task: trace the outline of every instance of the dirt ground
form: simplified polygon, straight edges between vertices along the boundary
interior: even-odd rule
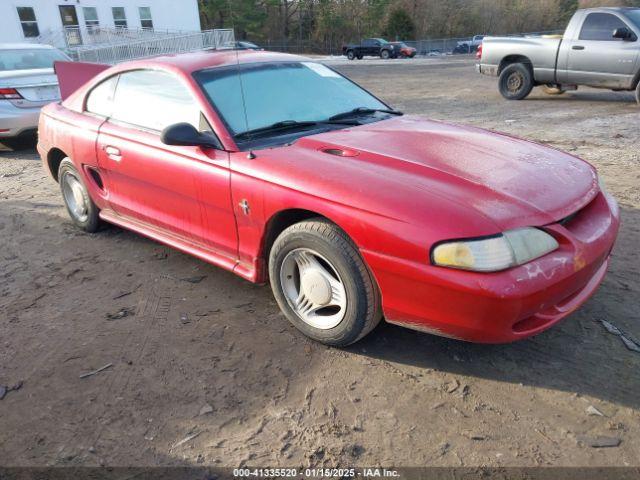
[[[633,352],[598,322],[603,319],[640,340],[640,188],[640,108],[629,94],[586,89],[554,98],[537,91],[524,102],[506,102],[498,96],[495,79],[475,75],[472,60],[417,60],[333,62],[339,69],[394,106],[406,112],[509,132],[572,152],[595,164],[622,208],[623,224],[608,275],[596,295],[565,322],[536,338],[505,346],[474,345],[422,334],[384,323],[362,342],[343,350],[327,348],[304,338],[281,315],[268,287],[252,285],[223,270],[113,226],[91,236],[77,231],[68,220],[57,185],[45,175],[34,150],[0,153],[0,386],[23,385],[0,400],[0,466],[89,465],[346,466],[350,465],[441,466],[640,466],[640,353]],[[615,448],[591,448],[590,439],[603,436],[621,440]],[[84,379],[79,376],[107,365],[111,367]]]

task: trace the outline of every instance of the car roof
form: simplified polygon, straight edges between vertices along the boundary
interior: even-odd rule
[[[312,61],[311,59],[302,56],[266,51],[211,50],[199,52],[160,56],[151,58],[122,63],[118,65],[120,71],[131,68],[147,68],[155,66],[172,66],[187,73],[191,73],[199,70],[241,64],[251,63]]]
[[[596,7],[583,9],[584,11],[589,12],[624,12],[634,10],[640,10],[640,8],[636,7],[608,7],[604,6],[606,7]]]
[[[34,43],[0,43],[0,50],[5,50],[28,49],[53,49],[56,48],[50,45]]]

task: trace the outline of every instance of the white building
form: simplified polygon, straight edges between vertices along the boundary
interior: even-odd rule
[[[18,43],[28,41],[39,41],[56,44],[52,39],[63,32],[68,47],[90,43],[94,43],[90,37],[95,36],[102,30],[124,29],[133,30],[143,29],[157,32],[168,31],[201,31],[197,0],[0,0],[0,43]]]

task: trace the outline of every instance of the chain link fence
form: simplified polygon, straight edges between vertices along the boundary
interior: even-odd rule
[[[416,48],[417,55],[426,56],[433,56],[459,54],[467,54],[474,53],[481,42],[477,37],[460,37],[458,38],[450,38],[428,39],[413,41],[404,41],[408,46]],[[260,45],[267,50],[299,54],[311,54],[342,55],[342,51],[343,43],[328,41],[322,42],[306,40],[292,40],[287,42],[277,41],[275,42],[267,40]],[[561,34],[565,31],[559,30],[534,32],[500,35],[510,37],[553,35]]]

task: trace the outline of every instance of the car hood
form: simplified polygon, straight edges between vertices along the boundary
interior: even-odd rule
[[[433,207],[434,196],[445,202],[453,202],[466,210],[490,220],[501,230],[526,226],[541,226],[558,221],[576,212],[594,198],[599,190],[595,169],[584,161],[555,149],[505,135],[476,128],[457,126],[410,116],[405,116],[370,124],[301,138],[291,146],[278,149],[296,158],[306,158],[312,150],[315,154],[315,182],[331,181],[331,196],[347,202],[356,200],[363,204],[380,202],[376,209],[386,210],[385,214],[397,216],[399,212],[417,212]],[[345,188],[356,195],[343,194]],[[339,152],[346,156],[336,157]],[[371,198],[367,199],[367,189]]]

